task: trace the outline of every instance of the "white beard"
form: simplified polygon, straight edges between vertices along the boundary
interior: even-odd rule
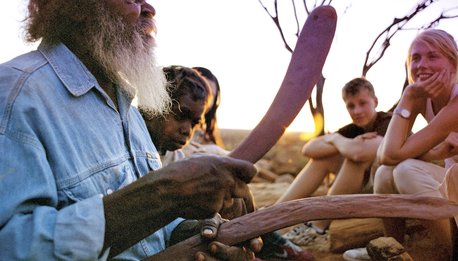
[[[171,101],[166,88],[166,79],[161,67],[157,66],[155,62],[156,60],[154,52],[137,55],[137,59],[125,59],[122,67],[118,72],[118,81],[122,83],[120,86],[121,90],[131,97],[135,97],[134,104],[142,108],[142,110],[150,115],[160,115],[168,111],[171,106]]]
[[[131,98],[135,97],[139,107],[141,106],[143,110],[153,115],[160,115],[169,110],[171,106],[171,100],[166,89],[166,81],[165,76],[162,70],[156,63],[156,57],[154,51],[154,41],[151,47],[143,39],[138,29],[133,32],[127,30],[122,21],[113,21],[113,17],[105,17],[107,22],[100,25],[99,30],[89,41],[89,45],[93,47],[92,52],[94,57],[110,78],[114,83],[118,84],[119,88]]]

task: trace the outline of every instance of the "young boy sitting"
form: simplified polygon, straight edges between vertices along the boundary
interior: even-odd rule
[[[311,196],[314,191],[320,186],[325,178],[331,173],[336,174],[336,178],[327,195],[334,195],[360,193],[364,184],[368,182],[378,147],[387,129],[391,117],[390,113],[376,111],[378,101],[372,84],[364,78],[356,78],[345,84],[342,90],[342,97],[353,122],[341,128],[336,132],[315,138],[304,145],[302,152],[309,160],[307,164],[301,171],[287,190],[279,199],[277,203]],[[321,220],[301,224],[293,229],[284,236],[299,245],[308,245],[317,240],[327,240],[327,230],[332,220]]]

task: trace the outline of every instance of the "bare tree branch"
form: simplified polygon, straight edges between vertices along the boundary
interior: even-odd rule
[[[303,0],[304,7],[307,14],[308,16],[310,14],[310,10],[309,10],[307,5],[306,0]]]
[[[366,53],[366,55],[362,72],[362,76],[366,76],[368,71],[383,57],[387,49],[390,45],[391,40],[399,31],[404,30],[405,25],[414,17],[424,10],[433,3],[440,0],[424,0],[419,2],[415,8],[407,15],[403,17],[399,18],[394,18],[393,22],[382,31],[376,38],[369,49]],[[369,60],[371,55],[377,43],[381,42],[382,41],[379,48],[377,52],[374,56],[370,62]],[[385,36],[385,39],[381,40],[383,36]]]
[[[262,5],[264,9],[272,19],[280,33],[282,40],[284,43],[286,49],[291,53],[293,52],[293,50],[289,45],[286,40],[281,26],[279,21],[278,12],[278,7],[277,0],[274,0],[274,4],[275,16],[271,14],[270,13],[266,7],[262,2],[263,1],[259,0],[257,1]]]
[[[295,32],[296,37],[298,37],[300,33],[300,26],[296,8],[295,1],[293,0],[291,0],[293,8],[294,15],[296,23],[296,34]]]
[[[446,12],[448,12],[452,10],[458,10],[458,7],[454,7],[456,8],[450,8],[452,9],[445,10],[441,13],[439,17],[432,21],[428,24],[426,24],[420,28],[424,29],[431,28],[437,26],[438,23],[442,20],[457,18],[458,18],[458,14],[454,15],[446,15]]]

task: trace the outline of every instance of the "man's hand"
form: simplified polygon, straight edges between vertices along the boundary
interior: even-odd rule
[[[254,260],[255,254],[261,250],[263,244],[262,239],[259,237],[251,240],[246,244],[249,246],[228,246],[216,241],[210,242],[208,249],[208,253],[204,252],[197,252],[195,255],[195,261],[202,261],[223,260],[232,261]],[[201,236],[207,240],[211,240],[216,237],[219,226],[228,220],[222,218],[218,213],[213,218],[204,220],[203,225],[201,231]]]
[[[208,247],[206,251],[197,252],[194,256],[195,260],[232,260],[236,261],[243,260],[253,260],[254,254],[260,251],[263,244],[260,237],[253,239],[242,245],[236,246],[229,246],[213,240],[216,238],[218,232],[219,226],[228,220],[222,218],[218,213],[212,218],[201,220],[185,220],[176,227],[173,232],[170,240],[170,244],[173,245],[194,235],[200,232],[200,236],[202,237],[204,242],[208,242]]]
[[[212,239],[216,238],[217,232],[220,225],[225,222],[229,220],[223,219],[219,213],[218,213],[212,218],[203,220],[202,223],[201,231],[200,233],[202,237],[208,240],[212,240]]]
[[[179,217],[187,219],[203,219],[212,217],[224,207],[231,206],[234,198],[241,198],[248,199],[251,195],[247,184],[256,173],[256,169],[252,163],[227,157],[209,156],[202,156],[176,162],[156,171],[149,173],[136,181],[117,191],[103,198],[106,224],[105,247],[111,247],[110,254],[114,255],[118,254],[140,240]]]
[[[209,253],[199,252],[195,253],[195,261],[215,261],[219,260],[230,261],[235,261],[254,260],[255,256],[254,252],[250,249],[245,247],[232,246],[228,246],[216,241],[209,244]]]
[[[154,172],[153,179],[157,179],[157,189],[164,204],[170,207],[172,213],[178,216],[189,219],[203,219],[211,217],[222,209],[230,207],[233,203],[233,198],[240,198],[249,199],[251,195],[247,184],[256,173],[256,169],[253,164],[246,161],[226,157],[212,156],[199,156],[176,162]]]

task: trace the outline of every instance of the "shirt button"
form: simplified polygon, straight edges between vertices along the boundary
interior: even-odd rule
[[[106,193],[107,193],[108,196],[110,194],[114,191],[112,189],[107,189]]]
[[[153,156],[149,153],[146,153],[147,158],[151,159],[152,157]]]

